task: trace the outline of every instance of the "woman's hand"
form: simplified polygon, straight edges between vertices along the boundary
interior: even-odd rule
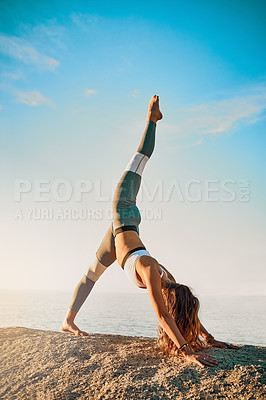
[[[206,366],[210,366],[212,367],[217,365],[218,361],[211,357],[211,356],[204,352],[193,352],[189,346],[188,345],[179,351],[184,355],[184,356],[187,361],[194,363],[198,365],[202,368]]]
[[[214,366],[218,365],[218,361],[213,358],[209,355],[203,352],[192,352],[192,351],[188,354],[187,354],[183,352],[184,355],[186,360],[190,362],[194,363],[198,365],[202,368],[203,368],[206,366],[214,367]]]
[[[239,347],[225,342],[219,341],[213,338],[212,338],[208,340],[208,344],[212,346],[213,347],[225,348],[230,349],[239,349]]]

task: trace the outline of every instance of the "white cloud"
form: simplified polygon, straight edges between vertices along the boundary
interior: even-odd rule
[[[90,97],[90,96],[95,94],[98,92],[96,90],[90,89],[86,89],[85,91],[85,95],[86,97]]]
[[[189,144],[182,146],[178,146],[175,148],[179,149],[183,149],[193,147],[199,145],[203,143],[203,138],[202,138],[198,140],[190,144]]]
[[[95,24],[99,22],[99,17],[95,16],[96,15],[77,13],[73,13],[70,17],[71,19],[78,27],[87,32],[90,32],[91,25]]]
[[[25,104],[29,106],[35,106],[44,105],[53,107],[55,106],[53,102],[47,98],[44,97],[41,93],[37,91],[32,91],[34,92],[17,92],[17,96],[18,96],[16,100],[17,102]]]
[[[63,26],[58,24],[56,19],[51,19],[53,20],[46,21],[46,24],[39,24],[34,27],[30,25],[24,27],[24,34],[29,38],[31,43],[39,44],[44,48],[49,49],[54,52],[59,48],[61,50],[66,48],[66,43],[65,43],[67,28]]]
[[[55,70],[59,65],[59,61],[40,53],[33,47],[25,39],[17,37],[11,36],[0,35],[0,52],[22,62],[40,67],[42,69],[51,70]]]
[[[138,89],[134,89],[129,95],[134,98],[136,98],[139,94],[139,90]]]
[[[253,124],[262,119],[263,118],[262,111],[266,109],[266,86],[247,89],[245,94],[241,96],[236,96],[222,100],[208,103],[199,104],[192,107],[177,110],[175,117],[177,118],[178,122],[170,125],[166,123],[165,126],[166,130],[170,133],[177,134],[182,138],[194,135],[206,135],[213,136],[227,132],[237,128],[241,124]],[[198,141],[198,145],[203,142]]]
[[[4,77],[11,80],[17,80],[24,79],[25,77],[23,73],[21,72],[4,72],[2,73],[3,77]]]

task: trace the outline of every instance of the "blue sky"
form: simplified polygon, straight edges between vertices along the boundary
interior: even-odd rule
[[[144,174],[144,180],[151,190],[163,183],[163,196],[140,202],[140,207],[163,212],[159,220],[143,220],[141,227],[144,242],[159,260],[172,270],[177,279],[194,287],[197,293],[264,294],[263,282],[265,271],[265,118],[266,98],[265,5],[263,1],[184,2],[174,1],[140,3],[75,1],[18,2],[13,0],[0,3],[0,121],[2,201],[2,264],[4,268],[3,288],[45,288],[71,291],[86,269],[109,223],[104,217],[98,220],[16,220],[17,210],[83,208],[101,209],[104,215],[110,209],[111,188],[136,148],[145,125],[147,103],[153,94],[159,94],[164,118],[158,125],[156,150]],[[59,203],[51,194],[51,186],[59,179],[68,180],[74,188],[79,180],[89,180],[94,188],[80,203],[75,198]],[[98,283],[97,290],[133,290],[118,267],[114,265]],[[193,180],[201,181],[190,186],[201,189],[204,198],[197,202],[187,197],[182,203],[175,192],[169,199],[168,194],[174,181],[178,182],[183,189]],[[31,181],[33,190],[16,203],[14,189],[17,180]],[[46,180],[51,195],[49,202],[37,202],[34,196],[39,180]],[[206,201],[206,185],[211,179],[219,190],[217,201]],[[236,195],[234,201],[224,201],[221,186],[225,179]],[[249,201],[238,200],[242,180],[249,182]],[[101,182],[106,201],[98,200],[96,180]]]

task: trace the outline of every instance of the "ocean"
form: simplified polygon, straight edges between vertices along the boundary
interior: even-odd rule
[[[101,293],[94,291],[89,297],[81,309],[75,321],[79,328],[90,333],[97,333],[133,336],[156,337],[157,320],[146,292],[134,293]],[[200,318],[202,323],[217,339],[237,344],[244,344],[266,346],[266,321],[265,317],[266,305],[266,296],[200,296]],[[8,327],[17,326],[45,330],[60,331],[60,325],[66,313],[72,294],[68,292],[42,291],[18,291],[0,290],[0,306],[1,312],[0,327]]]

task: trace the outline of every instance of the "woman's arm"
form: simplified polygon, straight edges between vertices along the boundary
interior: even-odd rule
[[[213,335],[210,334],[202,324],[200,324],[200,333],[201,335],[208,344],[214,347],[225,348],[233,349],[237,349],[240,347],[232,345],[228,343],[219,341],[215,339]]]
[[[204,326],[200,323],[200,333],[201,335],[208,344],[208,341],[209,339],[213,339],[214,337],[208,332]]]
[[[159,323],[168,336],[175,344],[179,348],[186,343],[172,316],[169,313],[166,308],[161,291],[161,279],[156,265],[157,261],[148,256],[144,256],[138,260],[137,267],[138,272],[144,281],[148,291],[149,297],[156,315]],[[187,345],[182,351],[188,361],[195,363],[204,368],[204,365],[213,366],[217,364],[217,362],[206,354],[200,353],[194,353]]]

